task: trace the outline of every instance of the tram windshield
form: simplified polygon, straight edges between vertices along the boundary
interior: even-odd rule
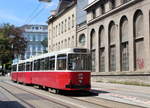
[[[71,70],[91,70],[91,59],[90,54],[69,54],[68,57],[68,69]]]

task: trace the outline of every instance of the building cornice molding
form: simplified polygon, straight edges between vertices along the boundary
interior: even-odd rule
[[[120,11],[129,7],[130,6],[134,5],[139,2],[144,1],[142,0],[132,0],[124,4],[120,5],[114,9],[109,11],[102,15],[98,16],[94,19],[91,20],[87,22],[87,25],[90,25],[94,23],[107,17],[112,15],[113,14],[114,14]]]
[[[76,5],[77,3],[78,2],[74,1],[71,3],[65,8],[54,16],[50,16],[48,19],[47,23],[49,24],[55,20],[60,17],[66,13]]]

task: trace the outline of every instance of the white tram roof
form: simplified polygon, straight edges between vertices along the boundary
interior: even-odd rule
[[[64,53],[65,54],[65,53],[73,53],[74,52],[74,49],[77,49],[78,50],[78,49],[86,49],[87,51],[86,53],[89,53],[89,50],[85,48],[68,48],[60,51],[54,51],[55,52],[45,53],[45,54],[41,54],[41,55],[34,56],[30,58],[25,60],[21,60],[18,62],[19,65],[20,63],[30,62],[35,60],[42,59],[42,58],[50,57],[50,56],[54,56],[58,54],[63,54]],[[85,53],[85,52],[84,53]]]

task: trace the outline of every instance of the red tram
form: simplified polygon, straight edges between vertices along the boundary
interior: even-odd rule
[[[91,58],[90,53],[88,49],[78,48],[71,48],[73,49],[68,49],[51,53],[48,53],[37,56],[34,57],[26,60],[20,61],[16,64],[12,64],[12,68],[11,79],[14,81],[22,83],[29,84],[37,85],[49,88],[49,89],[57,91],[60,90],[90,90],[91,86],[90,80],[91,76]]]

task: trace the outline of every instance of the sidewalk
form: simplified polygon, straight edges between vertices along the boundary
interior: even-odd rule
[[[92,90],[98,93],[98,97],[106,99],[113,100],[121,102],[130,104],[137,105],[144,107],[150,108],[150,87],[139,86],[129,85],[118,84],[106,83],[96,82],[92,82]]]
[[[150,87],[142,86],[128,85],[120,84],[106,83],[96,82],[92,82],[92,85],[95,89],[95,87],[99,87],[107,89],[115,89],[113,90],[117,89],[127,91],[133,92],[148,93],[150,94]]]

